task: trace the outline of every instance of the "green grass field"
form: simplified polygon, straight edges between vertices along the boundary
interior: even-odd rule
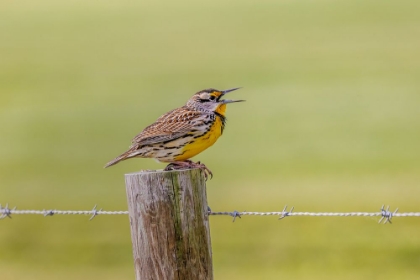
[[[213,1],[209,2],[169,1],[42,1],[5,1],[0,11],[0,203],[27,209],[89,210],[96,204],[107,211],[127,209],[123,174],[143,169],[162,169],[163,165],[147,159],[131,160],[103,170],[103,165],[128,147],[132,137],[166,111],[182,105],[196,91],[210,87],[221,89],[243,86],[230,97],[248,101],[228,106],[228,122],[225,133],[215,146],[194,158],[206,163],[216,175],[207,185],[209,203],[213,211],[281,211],[286,203],[297,211],[378,211],[383,203],[403,212],[420,212],[420,22],[417,1]],[[290,217],[280,221],[275,217],[244,217],[233,224],[230,217],[219,216],[210,218],[215,279],[243,280],[268,279],[418,279],[420,274],[420,220],[416,218],[395,218],[392,225],[377,225],[377,218]],[[134,279],[129,224],[126,216],[100,216],[89,222],[87,216],[17,216],[0,221],[0,277],[5,280],[40,279]]]

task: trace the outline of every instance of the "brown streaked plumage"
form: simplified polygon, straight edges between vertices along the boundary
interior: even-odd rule
[[[218,138],[222,135],[226,120],[225,116],[226,104],[244,101],[242,100],[223,100],[221,99],[226,93],[239,89],[239,87],[227,90],[221,91],[214,89],[206,89],[198,92],[192,96],[184,106],[173,110],[159,117],[156,122],[148,126],[132,140],[132,144],[127,151],[105,165],[106,168],[126,159],[137,157],[146,158],[153,158],[161,162],[166,162],[170,163],[164,170],[169,170],[198,167],[203,170],[207,179],[207,173],[212,175],[211,171],[203,164],[199,162],[195,163],[188,159],[191,158],[214,144]]]

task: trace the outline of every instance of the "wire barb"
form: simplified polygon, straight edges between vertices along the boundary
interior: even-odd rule
[[[0,219],[4,219],[5,217],[12,218],[11,216],[12,212],[12,211],[16,210],[16,205],[15,207],[11,209],[8,207],[8,203],[7,202],[5,208],[2,208],[1,203],[0,206],[0,213],[2,213],[0,217]]]
[[[384,220],[383,224],[386,224],[388,221],[391,225],[392,224],[391,220],[393,216],[397,213],[398,209],[398,208],[393,212],[389,211],[390,206],[388,205],[386,209],[383,207],[386,205],[382,205],[381,210],[381,216],[382,216],[378,222],[379,223],[381,223],[383,219]]]
[[[230,216],[234,217],[233,218],[232,222],[236,222],[235,221],[237,217],[240,218],[241,218],[241,215],[238,211],[234,210],[234,211],[230,213]]]
[[[49,216],[53,216],[55,214],[55,210],[44,210],[46,209],[43,210],[44,214],[43,213],[44,217]]]
[[[290,211],[286,211],[287,209],[287,205],[285,205],[284,209],[283,209],[279,218],[279,220],[280,220],[288,216],[290,216],[290,215],[293,211],[294,210],[294,206],[293,205]]]
[[[101,213],[102,209],[102,208],[98,210],[96,210],[97,206],[96,203],[92,210],[91,213],[92,211],[92,215],[89,220],[90,221],[98,215],[100,211]]]

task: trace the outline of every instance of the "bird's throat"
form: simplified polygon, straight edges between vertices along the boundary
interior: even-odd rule
[[[219,105],[215,111],[215,113],[220,115],[224,117],[225,115],[226,108],[226,104],[222,104],[220,105]]]

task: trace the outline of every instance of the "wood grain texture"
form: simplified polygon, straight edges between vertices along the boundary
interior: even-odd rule
[[[128,204],[136,278],[138,280],[158,279],[181,280],[213,279],[211,243],[207,208],[206,187],[204,179],[199,169],[192,170],[140,172],[125,175]]]

